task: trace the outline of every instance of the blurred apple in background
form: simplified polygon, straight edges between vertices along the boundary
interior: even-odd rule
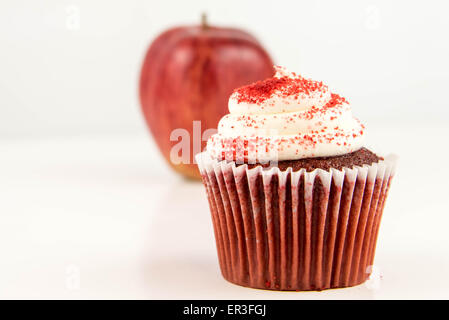
[[[199,171],[193,161],[194,155],[205,147],[206,141],[199,141],[203,132],[208,129],[216,128],[220,118],[228,112],[227,105],[228,99],[234,88],[273,76],[273,64],[271,58],[261,45],[252,35],[239,29],[215,27],[207,24],[204,14],[200,26],[179,27],[167,30],[156,38],[149,48],[142,67],[140,81],[140,100],[144,116],[162,154],[176,171],[188,177],[200,179]],[[170,158],[172,148],[181,141],[170,137],[174,129],[184,129],[189,133],[187,154],[182,155],[185,163],[179,163]],[[194,120],[201,121],[201,136],[193,133]]]

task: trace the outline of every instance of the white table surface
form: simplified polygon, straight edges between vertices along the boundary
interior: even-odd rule
[[[146,132],[133,136],[86,136],[61,138],[0,140],[0,298],[115,299],[336,299],[449,298],[449,199],[447,183],[449,177],[446,163],[449,153],[446,149],[448,132],[443,125],[423,128],[411,124],[403,128],[375,126],[370,131],[382,152],[395,151],[401,158],[385,210],[380,232],[375,265],[380,275],[372,281],[356,287],[318,292],[276,292],[243,288],[227,282],[220,276],[206,195],[201,184],[187,181],[172,173],[162,160]]]

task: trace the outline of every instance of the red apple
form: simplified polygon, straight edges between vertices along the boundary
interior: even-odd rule
[[[206,141],[196,141],[201,147],[194,148],[195,139],[201,139],[201,135],[193,135],[193,120],[201,121],[201,131],[216,127],[220,118],[228,112],[227,105],[228,99],[234,88],[273,76],[273,64],[271,58],[256,39],[248,33],[239,29],[208,26],[203,18],[203,24],[198,26],[178,27],[167,30],[156,38],[149,48],[142,67],[140,81],[140,100],[144,116],[161,152],[175,170],[188,177],[201,179],[193,156],[204,148]],[[189,149],[183,157],[187,163],[174,163],[170,157],[171,149],[181,141],[171,141],[170,136],[174,129],[186,129],[189,134]]]

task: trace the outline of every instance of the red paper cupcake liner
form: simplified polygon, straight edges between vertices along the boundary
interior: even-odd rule
[[[376,164],[350,169],[324,171],[320,169],[309,172],[304,170],[293,172],[290,168],[284,172],[275,167],[267,171],[259,167],[250,169],[245,165],[237,166],[233,163],[221,162],[211,159],[205,151],[196,157],[208,196],[221,272],[226,280],[239,285],[255,288],[278,290],[319,290],[352,286],[362,283],[368,278],[373,262],[380,222],[386,198],[394,172],[395,158],[391,157]]]

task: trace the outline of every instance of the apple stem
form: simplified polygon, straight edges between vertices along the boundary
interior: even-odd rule
[[[208,27],[207,18],[207,14],[203,12],[201,15],[201,25],[203,29],[206,29]]]

